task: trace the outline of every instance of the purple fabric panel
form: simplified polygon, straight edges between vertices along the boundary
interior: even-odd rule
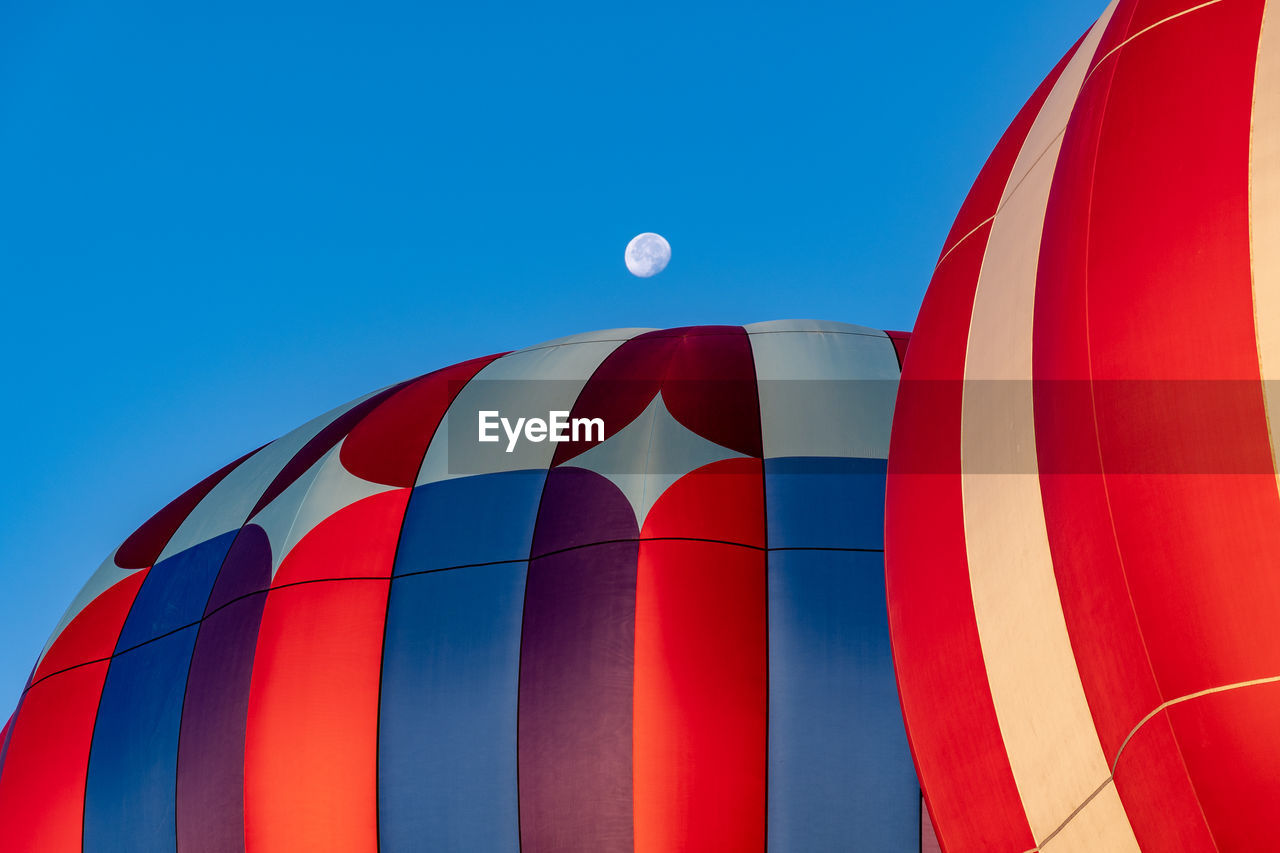
[[[250,684],[258,630],[266,597],[265,591],[271,579],[271,552],[266,533],[254,524],[243,528],[233,544],[217,580],[194,649],[184,702],[178,757],[177,804],[178,853],[230,853],[244,850],[244,741]]]
[[[638,543],[633,541],[584,547],[531,561],[526,590],[520,666],[518,740],[521,846],[523,853],[632,853],[632,688],[633,684],[635,588]]]
[[[639,536],[634,512],[622,492],[607,479],[592,471],[567,466],[552,469],[547,477],[531,550],[533,556],[599,542],[635,539]]]
[[[212,589],[205,610],[206,617],[233,601],[253,593],[267,590],[271,583],[271,551],[270,542],[264,530],[256,524],[248,524],[240,530],[230,549]]]

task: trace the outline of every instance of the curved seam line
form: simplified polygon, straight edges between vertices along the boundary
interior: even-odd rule
[[[1136,608],[1120,542],[1101,443],[1101,432],[1098,419],[1089,310],[1088,260],[1091,246],[1091,228],[1094,200],[1095,180],[1103,132],[1116,71],[1113,69],[1107,83],[1098,121],[1098,129],[1090,167],[1089,196],[1085,213],[1083,283],[1085,350],[1088,366],[1090,401],[1100,479],[1117,560],[1137,632],[1154,686],[1159,692],[1159,683],[1150,651]],[[1081,85],[1081,92],[1105,59],[1116,53],[1124,45],[1161,24],[1222,0],[1211,1],[1176,14],[1153,24],[1125,39],[1096,63]],[[1182,752],[1175,735],[1174,745],[1188,783],[1194,791]],[[1197,797],[1197,805],[1201,811],[1201,817],[1207,829],[1209,824]],[[1125,27],[1131,25],[1137,10],[1134,6]],[[1217,850],[1217,844],[1210,829],[1209,834]]]
[[[159,559],[183,525],[226,478],[230,476],[252,457],[269,445],[275,443],[276,439],[261,446],[245,456],[191,508],[166,539],[165,543],[153,564],[145,569],[147,573],[139,584],[116,636],[117,645],[144,589],[146,583],[152,576],[157,565],[179,554],[175,554],[163,560]],[[85,662],[50,674],[38,680],[43,681],[65,671],[94,663],[107,662],[107,671],[103,675],[102,685],[98,692],[98,700],[95,707],[93,723],[89,735],[90,744],[86,760],[85,784],[86,798],[89,781],[89,772],[92,766],[93,743],[96,739],[97,727],[99,721],[103,697],[105,693],[112,663],[116,657],[130,649],[118,650],[113,649],[112,654],[107,657]],[[174,768],[174,844],[178,843],[179,832],[177,819],[178,805],[177,787],[178,783],[178,768],[181,745],[181,720],[179,720],[179,730],[175,745]],[[221,560],[206,599],[205,608],[206,610],[218,578],[221,574],[231,550],[240,535],[244,525],[248,523],[247,519],[238,527]],[[192,658],[187,659],[187,674],[184,679],[183,696],[183,704],[179,711],[180,718],[185,709],[186,695],[189,684],[191,664],[199,637],[199,628],[197,628],[197,634],[192,643]],[[83,807],[81,818],[81,830],[80,847],[84,851],[88,809]],[[203,624],[204,618],[203,609],[201,619],[161,636],[168,636],[195,625]],[[34,686],[37,682],[32,682],[22,692],[20,702]],[[143,642],[148,643],[162,637],[157,637]],[[277,472],[282,471],[286,461]],[[110,559],[114,562],[114,553]],[[48,649],[52,650],[52,641]],[[264,495],[268,484],[263,490]],[[260,493],[257,499],[261,499]],[[87,602],[86,607],[91,603]]]
[[[1103,99],[1090,170],[1089,195],[1085,211],[1084,242],[1084,285],[1082,292],[1084,311],[1085,350],[1090,381],[1090,401],[1099,471],[1114,546],[1121,573],[1130,602],[1130,612],[1133,614],[1138,634],[1153,682],[1156,681],[1154,667],[1141,625],[1138,620],[1123,556],[1119,544],[1118,532],[1115,527],[1114,511],[1106,476],[1098,421],[1096,395],[1093,383],[1093,364],[1089,315],[1088,262],[1090,243],[1090,224],[1092,220],[1094,185],[1093,177],[1096,172],[1104,124],[1115,74],[1113,69]],[[1090,802],[1110,783],[1109,779],[1101,785],[1051,833],[1027,853],[1038,851],[1053,838]],[[1221,0],[1213,0],[1152,25],[1123,41],[1114,49],[1104,55],[1103,60],[1115,53],[1121,46],[1162,23]],[[1081,84],[1080,92],[1101,65],[1100,59]],[[1183,771],[1187,773],[1185,763],[1175,738],[1175,746]],[[1131,24],[1136,10],[1136,5],[1131,12],[1127,26]],[[1210,835],[1216,850],[1217,844],[1210,831]],[[1200,815],[1204,818],[1202,806]]]
[[[1057,835],[1107,786],[1114,783],[1115,777],[1119,762],[1127,745],[1145,725],[1162,712],[1171,707],[1204,697],[1254,686],[1263,686],[1280,682],[1280,676],[1268,676],[1209,688],[1187,694],[1162,702],[1135,724],[1118,749],[1115,757],[1110,766],[1110,775],[1051,833],[1037,846],[1024,853],[1035,853],[1045,846]]]
[[[935,265],[935,272],[942,264],[959,246],[965,242],[984,226],[992,222],[999,211],[999,206],[996,211],[976,225],[968,232],[960,238],[946,250]]]
[[[657,411],[650,403],[650,421],[648,441],[645,452],[641,497],[641,505],[644,509],[644,517],[637,517],[637,535],[641,532],[652,505],[646,505],[650,487],[649,465],[652,458],[653,446],[657,431],[655,427]],[[656,400],[665,408],[667,408],[662,392],[662,386],[666,380],[666,371],[664,371],[664,377],[655,396]],[[653,500],[656,504],[657,497]]]
[[[525,353],[567,346],[573,346],[603,343],[626,343],[634,338],[601,338],[596,339],[536,345],[505,353],[504,357],[508,355],[519,355]],[[636,336],[658,330],[646,328],[639,331]]]
[[[374,774],[375,794],[375,849],[381,850],[382,811],[380,798],[381,740],[382,703],[385,667],[386,641],[394,578],[410,505],[413,499],[417,480],[434,437],[456,399],[470,382],[486,367],[498,359],[500,355],[492,358],[480,367],[458,386],[424,444],[422,453],[406,498],[391,562],[391,569],[388,576],[387,599],[384,609],[379,658],[379,677],[375,726]],[[428,378],[432,373],[428,373],[404,384],[403,391]],[[400,395],[398,391],[385,399],[384,404]],[[369,414],[381,407],[381,402]],[[345,443],[345,436],[340,443]]]
[[[1065,133],[1067,125],[1065,123],[1047,143],[1030,164],[1024,174],[1011,186],[1007,186],[1005,192],[994,213],[982,221],[948,248],[935,265],[935,272],[950,255],[954,251],[983,227],[992,222],[1000,214],[1043,158]]]
[[[263,588],[244,593],[223,603],[197,620],[177,627],[106,656],[86,660],[54,671],[29,684],[22,692],[22,698],[36,686],[64,673],[93,664],[105,662],[182,630],[198,625],[227,607],[253,596],[267,593],[274,589],[284,589],[305,584],[359,580],[388,580],[387,576],[361,575],[307,579]],[[461,564],[407,572],[390,576],[392,580],[441,572],[508,564],[525,563],[566,552],[605,545],[650,541],[681,541],[725,545],[764,552],[760,546],[730,541],[691,537],[649,537],[645,538],[606,540],[578,545],[544,553],[529,559],[520,558]],[[883,549],[824,546],[782,546],[766,549],[770,552],[811,551],[842,553],[883,553]]]
[[[1182,17],[1191,13],[1216,4],[1224,0],[1208,0],[1208,1],[1183,10],[1151,24],[1123,40],[1096,61],[1081,84],[1081,91],[1104,62],[1134,40],[1156,28],[1164,24]]]
[[[1113,779],[1121,757],[1126,746],[1142,727],[1161,712],[1173,706],[1207,696],[1253,686],[1260,686],[1280,682],[1280,675],[1242,681],[1205,689],[1180,696],[1163,702],[1141,719],[1133,728],[1118,748],[1116,756],[1111,766],[1111,776],[1108,781]]]
[[[1006,184],[999,203],[995,212],[987,221],[992,222],[998,217],[1017,194],[1023,184],[1036,170],[1038,166],[1051,149],[1058,147],[1057,157],[1053,165],[1053,174],[1050,179],[1050,195],[1062,153],[1062,142],[1074,111],[1074,107],[1078,100],[1083,87],[1083,80],[1076,90],[1072,105],[1072,109],[1068,114],[1067,119],[1048,141],[1044,147],[1036,156],[1017,180],[1010,184],[1014,176],[1013,172],[1021,158],[1021,148],[1010,169],[1010,173],[1006,180]],[[996,727],[1000,735],[1001,742],[1005,743],[1006,755],[1015,790],[1019,801],[1025,810],[1026,806],[1026,798],[1018,782],[1017,774],[1013,771],[1012,760],[1009,756],[1003,726],[1000,720],[999,712],[995,711]],[[1024,138],[1022,145],[1025,146],[1027,139],[1035,128],[1036,123],[1044,114],[1045,107],[1058,89],[1062,82],[1062,78],[1066,73],[1069,63],[1068,63],[1045,97]],[[971,306],[966,341],[964,359],[965,383],[969,382],[967,373],[969,358],[969,344],[972,340],[974,313],[973,306]],[[982,278],[982,273],[986,266],[986,255],[991,249],[989,232],[987,243],[983,251],[983,256],[975,283],[974,301],[976,305],[977,289],[981,286]],[[968,529],[966,524],[967,516],[962,505],[961,522],[965,545],[966,560],[968,560]],[[1043,239],[1044,223],[1042,222],[1039,235],[1040,239],[1037,249],[1037,267],[1035,275],[1035,281],[1032,282],[1033,290],[1038,282],[1038,261],[1043,245]],[[1036,440],[1036,434],[1034,420],[1034,404],[1033,402],[1032,423],[1032,443],[1034,448]],[[1081,39],[1080,45],[1087,39],[1097,25],[1096,21]],[[987,689],[992,701],[994,711],[995,694],[991,687],[988,677]],[[962,428],[964,421],[964,396],[962,392],[961,407],[961,414]],[[963,474],[964,464],[963,441],[961,441],[961,473]],[[1035,298],[1032,292],[1032,321],[1034,326],[1035,312],[1034,308]],[[1046,197],[1045,206],[1045,216],[1047,217],[1049,198]],[[981,632],[979,629],[979,643],[981,654],[985,657],[985,651],[981,651]],[[1027,821],[1028,831],[1034,836],[1028,816]],[[1069,628],[1064,623],[1068,636],[1068,645],[1070,646]],[[972,594],[972,577],[970,577],[970,591]],[[1047,529],[1047,519],[1041,518]],[[1060,830],[1061,826],[1049,835],[1051,836]],[[1034,376],[1034,359],[1033,359],[1032,372]],[[1031,850],[1038,850],[1039,844]],[[1073,54],[1072,61],[1076,58],[1077,54]],[[1083,695],[1083,683],[1080,689]],[[1084,697],[1087,707],[1087,696]],[[1078,662],[1076,667],[1078,676]],[[1096,790],[1092,796],[1096,796]],[[1074,652],[1072,656],[1074,663]],[[994,225],[991,230],[994,231]]]
[[[1089,70],[1080,86],[1081,92],[1104,62],[1134,40],[1141,36],[1162,25],[1191,13],[1224,1],[1222,0],[1208,0],[1208,1],[1174,14],[1152,24],[1125,39],[1093,63],[1093,67]],[[994,219],[1007,203],[1007,197],[997,208],[996,212],[980,223],[950,246],[935,265],[935,271],[951,253],[984,225]],[[1037,157],[1036,163],[1052,145],[1052,140],[1043,152]],[[1057,135],[1062,135],[1066,128],[1065,124]],[[1008,194],[1010,198],[1018,187],[1015,185],[1014,190]]]
[[[841,330],[823,329],[790,329],[788,330],[766,330],[745,332],[749,336],[757,336],[783,334],[817,334],[821,335],[834,334],[868,337],[876,339],[881,339],[889,337],[884,333],[876,334]],[[769,380],[761,380],[757,375],[757,381],[771,381]]]

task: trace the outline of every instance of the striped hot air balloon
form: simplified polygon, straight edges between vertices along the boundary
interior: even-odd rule
[[[855,846],[904,853],[932,844],[898,710],[889,652],[882,568],[882,496],[891,409],[905,336],[840,323],[781,322],[739,327],[608,330],[448,367],[341,407],[233,463],[187,492],[131,536],[88,583],[55,632],[5,733],[0,782],[0,850],[55,852],[364,851],[843,851]],[[606,432],[553,443],[535,431],[481,443],[479,421],[555,414],[603,422]]]
[[[892,640],[908,734],[942,845],[949,852],[1271,851],[1280,785],[1280,505],[1276,474],[1277,391],[1260,380],[1280,376],[1280,4],[1251,0],[1122,0],[1111,5],[1032,96],[990,156],[946,241],[914,333],[893,430],[886,513],[887,577]]]

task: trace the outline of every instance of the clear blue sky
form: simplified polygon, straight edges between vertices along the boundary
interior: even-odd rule
[[[746,322],[803,316],[909,329],[950,221],[991,146],[1036,84],[1102,9],[1103,0],[959,2],[511,3],[158,2],[9,0],[0,11],[0,274],[6,474],[0,496],[0,718],[6,717],[38,652],[66,604],[101,560],[150,513],[221,464],[337,404],[374,388],[457,360],[593,328]],[[666,235],[675,255],[666,272],[643,282],[626,274],[621,255],[630,236],[648,229]]]

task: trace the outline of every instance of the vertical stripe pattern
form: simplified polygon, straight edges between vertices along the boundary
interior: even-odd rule
[[[881,508],[892,403],[908,335],[837,323],[785,322],[664,330],[610,329],[458,364],[362,398],[227,466],[175,501],[107,560],[55,632],[7,729],[0,771],[0,847],[72,853],[87,851],[474,851],[844,850],[856,838],[880,850],[916,853],[928,831],[894,693],[884,606]],[[516,420],[560,411],[607,426],[566,442],[475,440],[481,411]]]
[[[892,438],[886,511],[886,562],[891,634],[907,729],[943,848],[949,851],[1240,850],[1270,846],[1269,805],[1278,794],[1269,756],[1280,746],[1272,720],[1280,650],[1272,629],[1280,591],[1272,566],[1280,559],[1280,494],[1276,487],[1273,413],[1276,311],[1271,266],[1277,174],[1275,38],[1262,0],[1117,0],[1030,101],[991,160],[1010,159],[998,201],[978,214],[966,203],[936,271],[905,364]],[[986,169],[969,199],[995,196]],[[955,760],[981,740],[982,762]],[[948,649],[945,665],[930,659],[930,649]],[[937,417],[958,401],[959,418]],[[983,238],[980,256],[965,247]]]

